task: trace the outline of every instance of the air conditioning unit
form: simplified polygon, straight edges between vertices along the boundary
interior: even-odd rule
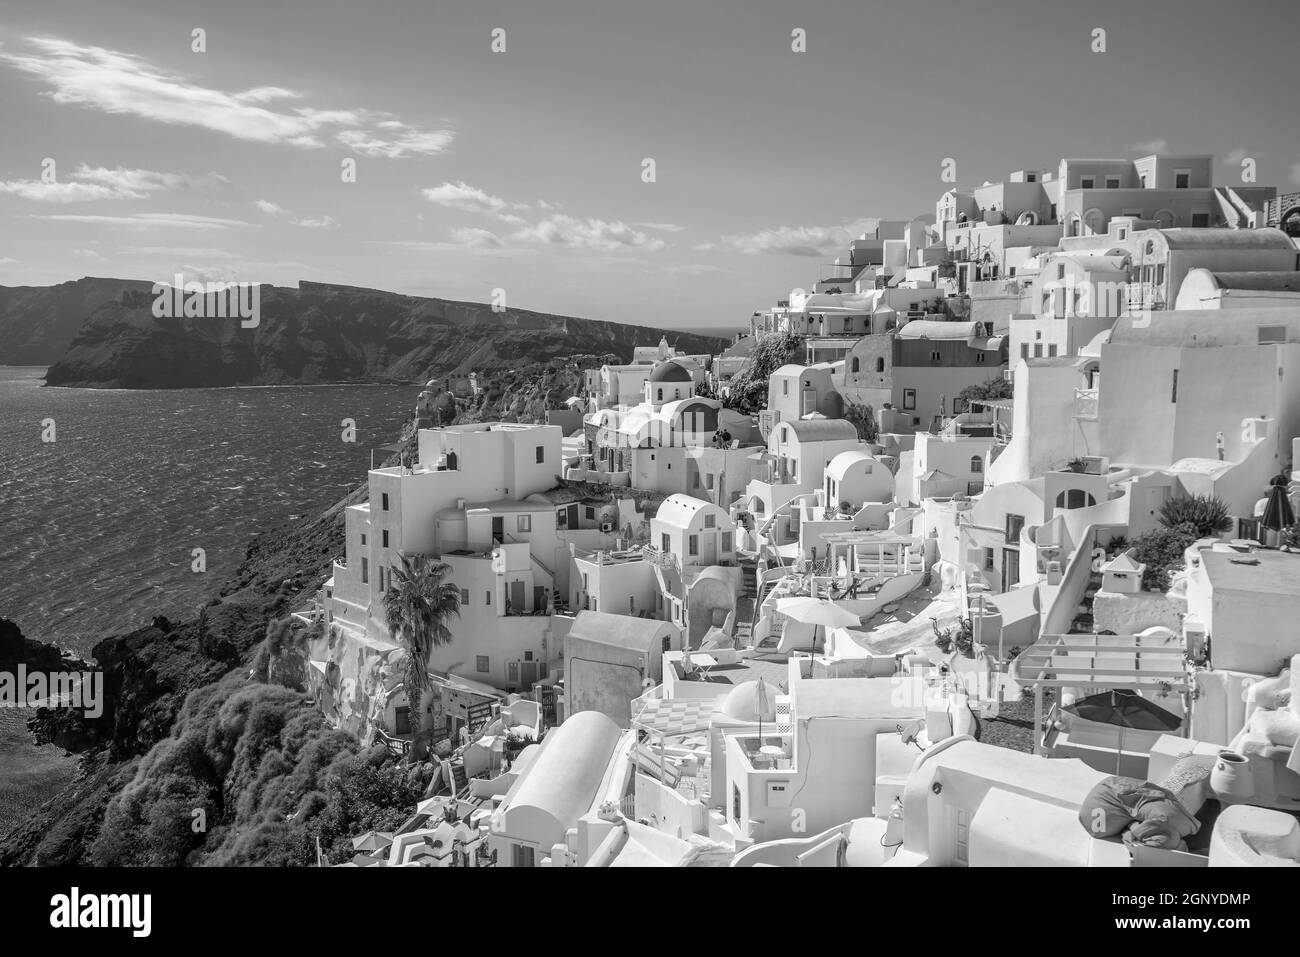
[[[614,531],[614,524],[611,522],[602,522],[600,526],[600,531],[607,533]]]

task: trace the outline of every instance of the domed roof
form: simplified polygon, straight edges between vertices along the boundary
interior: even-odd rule
[[[657,365],[651,375],[649,381],[654,382],[690,382],[692,377],[689,372],[679,363],[670,360]]]
[[[759,720],[768,721],[775,721],[775,699],[777,694],[781,693],[777,687],[769,683],[765,683],[766,702],[760,715],[758,697],[759,683],[756,679],[742,683],[729,692],[723,702],[722,709],[727,715],[738,720],[755,721]]]

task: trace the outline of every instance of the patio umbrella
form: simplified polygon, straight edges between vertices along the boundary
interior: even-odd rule
[[[860,622],[859,615],[831,602],[808,596],[777,599],[777,611],[793,620],[825,628],[857,626]],[[813,635],[813,651],[816,652],[816,633]]]
[[[760,676],[757,681],[755,692],[755,708],[758,715],[759,723],[759,745],[761,749],[763,743],[762,732],[762,719],[763,715],[770,705],[767,686],[765,680]]]
[[[847,627],[860,624],[859,615],[833,603],[822,599],[805,596],[777,599],[777,611],[790,618],[803,623],[828,627]]]
[[[1066,712],[1085,720],[1112,725],[1119,728],[1116,774],[1119,774],[1122,755],[1123,731],[1127,729],[1166,732],[1176,730],[1181,724],[1182,719],[1129,689],[1114,689],[1086,697],[1062,709]]]
[[[1262,528],[1278,531],[1295,524],[1295,515],[1287,495],[1288,478],[1284,474],[1280,474],[1270,480],[1267,501],[1261,520]]]
[[[390,847],[393,842],[393,833],[372,830],[352,840],[354,850],[364,854],[378,852]]]

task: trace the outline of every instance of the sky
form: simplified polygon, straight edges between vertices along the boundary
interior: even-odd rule
[[[1241,157],[1255,159],[1259,184],[1300,190],[1300,145],[1292,71],[1300,5],[1293,0],[1099,0],[1086,4],[1044,0],[782,0],[368,0],[222,0],[7,0],[0,13],[0,277],[2,285],[45,285],[87,275],[150,279],[334,282],[481,302],[504,290],[508,306],[677,329],[743,327],[751,313],[805,286],[871,221],[933,214],[944,159],[955,159],[958,187],[999,180],[1016,168],[1054,169],[1062,156],[1135,156],[1157,151],[1216,154],[1216,182],[1238,182]],[[1105,29],[1105,52],[1093,52],[1096,29]],[[355,161],[355,182],[343,182],[348,159]]]

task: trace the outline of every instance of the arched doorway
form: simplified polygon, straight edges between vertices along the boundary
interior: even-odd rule
[[[1300,205],[1289,210],[1279,223],[1280,228],[1289,236],[1296,237],[1300,237]]]

